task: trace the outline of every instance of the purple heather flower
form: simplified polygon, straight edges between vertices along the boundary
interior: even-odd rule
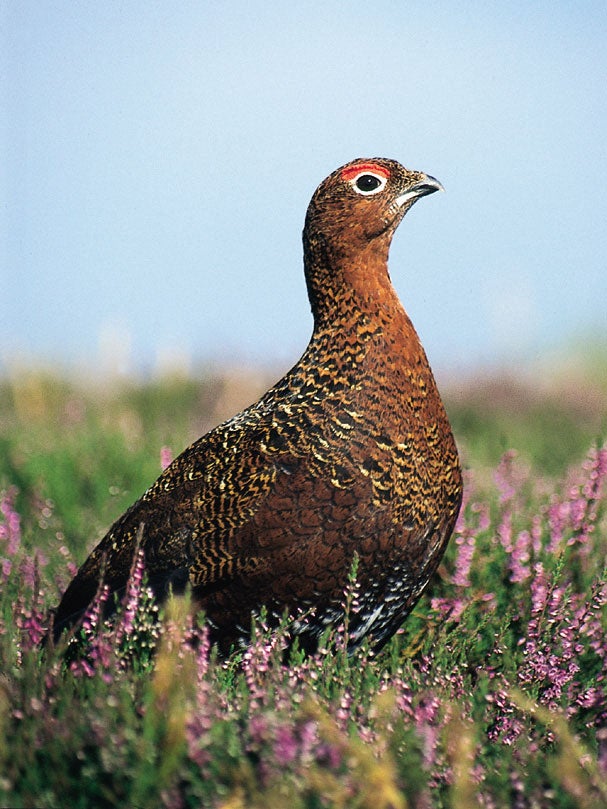
[[[35,606],[25,611],[22,617],[20,629],[21,628],[26,639],[23,645],[25,649],[31,649],[38,645],[42,640],[45,635],[47,627],[45,621],[46,616],[44,611]]]
[[[522,468],[516,464],[517,452],[514,450],[508,450],[502,457],[494,474],[494,480],[498,489],[499,495],[499,501],[502,505],[508,503],[514,499],[526,474]]]
[[[300,742],[301,750],[300,755],[302,760],[306,762],[311,758],[314,750],[317,746],[319,741],[318,734],[318,727],[316,721],[312,720],[304,721],[299,730]]]
[[[458,547],[458,551],[455,562],[455,569],[452,578],[452,582],[457,586],[467,588],[471,586],[470,577],[470,573],[475,547],[476,537],[472,532],[456,536],[455,542]]]
[[[252,707],[265,704],[269,696],[264,683],[264,678],[270,667],[273,654],[278,641],[276,633],[267,640],[263,637],[257,639],[244,651],[242,666],[250,697]]]
[[[508,554],[512,553],[513,548],[512,541],[512,510],[508,507],[503,511],[501,520],[497,528],[497,535],[502,546]]]
[[[589,534],[592,533],[597,515],[597,503],[601,496],[607,477],[607,445],[599,450],[592,449],[582,467],[581,473],[577,472],[567,490],[568,494],[564,501],[554,496],[548,511],[548,517],[551,539],[548,549],[550,553],[557,553],[566,533],[572,532],[567,544],[585,543]],[[585,554],[590,550],[585,548]]]
[[[298,741],[290,725],[285,724],[278,727],[275,733],[275,739],[273,747],[274,756],[279,766],[284,767],[290,764],[296,759],[298,752]]]
[[[37,594],[38,587],[39,575],[40,569],[45,567],[48,563],[48,558],[37,548],[32,555],[26,555],[23,559],[20,566],[20,570],[24,585]]]
[[[523,732],[524,726],[522,721],[510,699],[507,690],[503,689],[499,689],[487,696],[488,703],[492,705],[496,718],[493,726],[489,728],[487,736],[490,741],[499,741],[508,746],[512,746]]]
[[[331,769],[336,770],[341,766],[343,758],[342,751],[338,745],[327,743],[320,743],[316,750],[316,761],[320,764],[326,766]]]
[[[193,634],[195,640],[197,675],[199,687],[203,684],[208,671],[210,658],[211,648],[210,635],[208,626],[205,624]]]
[[[439,715],[441,704],[440,698],[428,692],[423,699],[419,701],[415,709],[415,715],[414,720],[417,731],[423,742],[424,758],[424,764],[429,773],[433,770],[437,760],[437,747],[440,734],[440,728]]]
[[[71,557],[71,554],[68,548],[64,544],[58,548],[58,552],[66,561],[66,565],[67,571],[70,577],[74,577],[78,571],[78,567]]]
[[[113,679],[112,664],[114,657],[114,641],[110,633],[101,632],[101,624],[104,605],[109,597],[110,591],[108,585],[103,585],[99,590],[84,616],[82,623],[82,628],[89,639],[86,659],[83,657],[71,662],[70,669],[75,676],[84,676],[93,677],[97,668],[101,670],[103,679],[108,683]]]
[[[268,735],[268,720],[265,715],[256,713],[250,717],[248,726],[249,732],[252,742],[256,745],[260,745],[264,743]]]
[[[433,597],[431,600],[431,605],[432,609],[439,613],[443,619],[458,623],[462,615],[466,606],[466,602],[462,599],[452,598],[445,598]]]
[[[21,540],[20,516],[14,508],[14,502],[16,497],[17,491],[15,487],[11,487],[0,495],[0,512],[4,519],[4,523],[0,523],[0,540],[4,540],[7,542],[6,551],[9,557],[14,556],[19,549]]]
[[[171,463],[173,458],[173,454],[171,448],[167,446],[163,446],[160,451],[160,465],[163,472]]]
[[[124,611],[116,633],[116,642],[117,646],[121,642],[123,638],[131,634],[134,629],[134,623],[138,608],[142,592],[142,583],[145,565],[145,559],[143,550],[138,548],[133,561],[123,602]]]
[[[336,717],[340,725],[344,729],[346,729],[352,716],[352,708],[353,700],[352,695],[348,689],[343,694],[336,712]]]
[[[511,554],[509,563],[510,569],[510,581],[514,583],[519,583],[524,581],[531,575],[529,565],[531,558],[530,550],[531,542],[531,536],[528,531],[524,530],[518,534]]]

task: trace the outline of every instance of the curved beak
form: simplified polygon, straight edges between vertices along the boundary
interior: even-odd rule
[[[437,191],[444,191],[442,184],[435,178],[429,175],[423,175],[423,178],[405,192],[395,199],[395,203],[400,207],[407,202],[413,199],[433,193]]]

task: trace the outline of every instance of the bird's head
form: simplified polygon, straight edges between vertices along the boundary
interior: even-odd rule
[[[395,230],[405,214],[418,198],[443,189],[438,180],[421,172],[406,169],[396,161],[382,158],[367,158],[355,160],[336,170],[320,184],[313,196],[308,209],[304,231],[304,239],[309,243],[319,240],[336,248],[339,244],[346,254],[360,249],[366,244],[380,236],[384,237],[382,241],[389,243]]]

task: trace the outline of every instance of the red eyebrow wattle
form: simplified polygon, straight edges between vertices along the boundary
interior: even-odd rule
[[[382,166],[374,163],[360,163],[349,167],[348,167],[343,170],[341,175],[343,180],[349,181],[362,172],[367,171],[373,172],[389,179],[390,174],[389,170]]]

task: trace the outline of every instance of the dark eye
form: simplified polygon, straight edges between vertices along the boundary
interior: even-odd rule
[[[377,176],[370,174],[362,174],[357,179],[355,184],[358,190],[364,193],[368,193],[378,189],[382,185],[381,181]]]
[[[368,170],[363,170],[350,181],[355,192],[360,195],[367,196],[379,193],[383,190],[386,185],[388,177],[379,172],[375,173]]]

